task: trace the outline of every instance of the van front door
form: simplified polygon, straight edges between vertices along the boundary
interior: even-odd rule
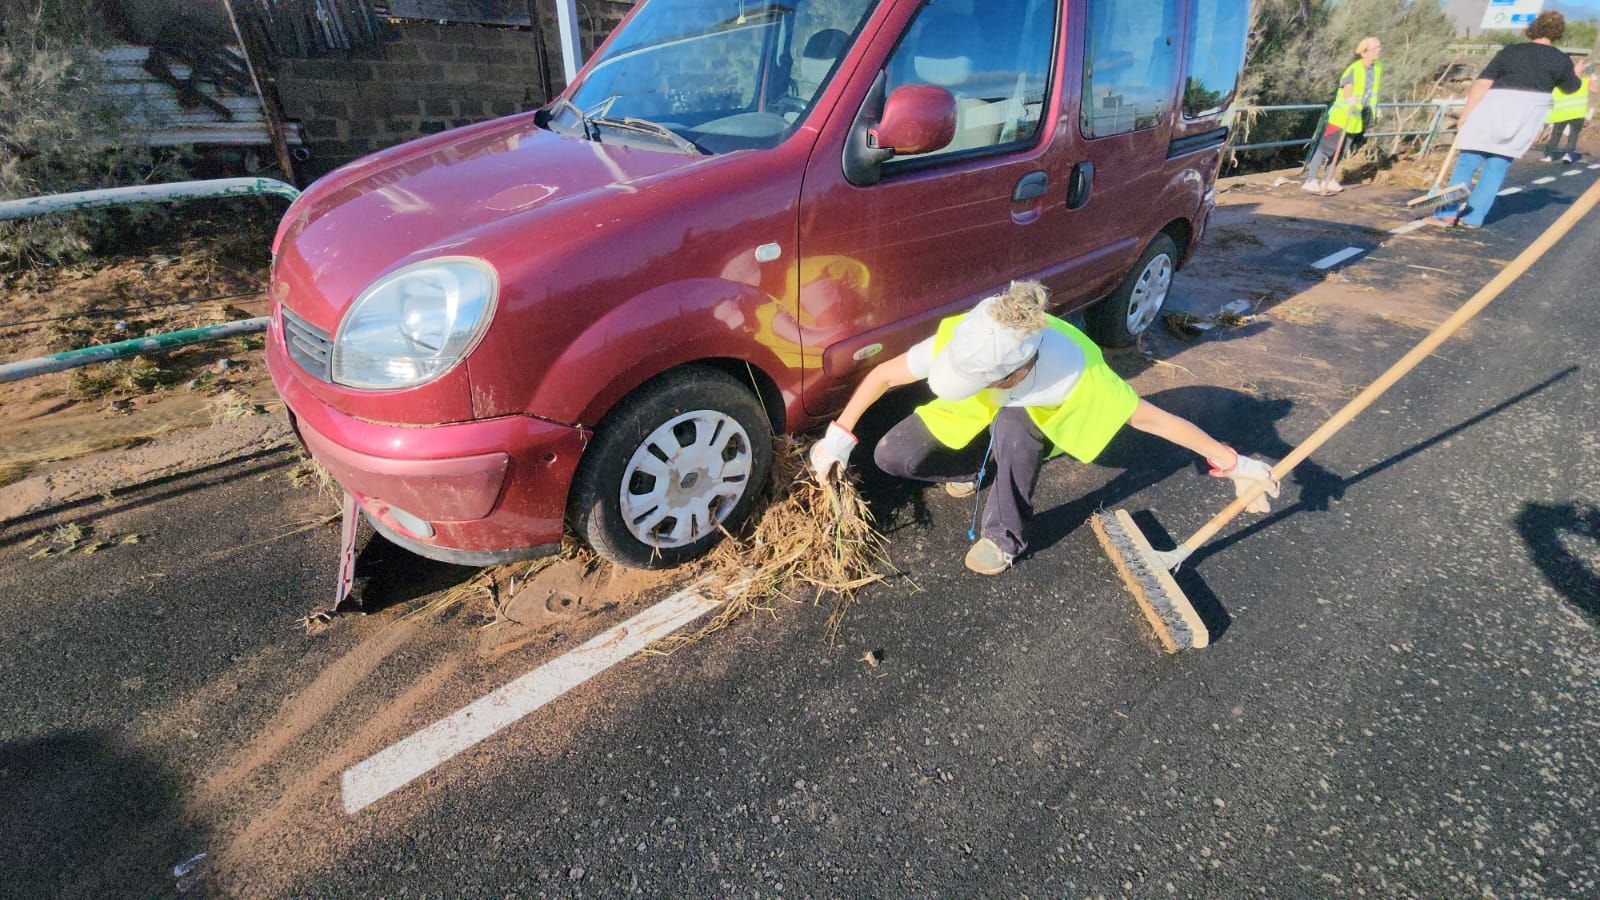
[[[963,310],[1012,279],[1049,275],[1049,261],[1059,259],[1067,186],[1054,170],[1059,89],[1052,76],[1061,70],[1059,0],[934,0],[895,11],[844,95],[849,98],[830,117],[810,159],[802,191],[799,236],[801,262],[798,318],[804,352],[804,400],[808,412],[824,416],[841,406],[860,372],[931,334],[938,319]],[[845,177],[842,156],[856,112],[881,74],[885,95],[903,85],[930,84],[948,89],[956,98],[957,126],[952,144],[927,154],[889,160],[876,184],[855,185]]]

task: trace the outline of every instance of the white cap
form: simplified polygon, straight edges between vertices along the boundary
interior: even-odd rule
[[[1043,339],[1043,329],[1027,334],[997,322],[988,314],[994,298],[983,301],[955,327],[950,341],[933,359],[928,380],[929,386],[938,397],[949,400],[966,399],[1022,368],[1036,355]]]

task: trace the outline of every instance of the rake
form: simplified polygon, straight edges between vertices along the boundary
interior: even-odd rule
[[[1125,510],[1101,511],[1091,519],[1092,527],[1167,652],[1208,646],[1210,635],[1201,617],[1170,574],[1267,489],[1262,483],[1236,499],[1172,551],[1156,551]],[[1354,419],[1501,294],[1600,203],[1600,182],[1595,183],[1552,225],[1467,302],[1272,468],[1272,481],[1279,481]]]

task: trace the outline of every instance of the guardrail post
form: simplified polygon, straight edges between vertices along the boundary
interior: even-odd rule
[[[1444,116],[1445,106],[1442,101],[1436,101],[1434,115],[1427,134],[1422,144],[1419,155],[1423,158],[1427,156],[1437,135]]]

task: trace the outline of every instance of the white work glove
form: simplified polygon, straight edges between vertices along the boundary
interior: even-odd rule
[[[1263,514],[1270,511],[1269,497],[1276,499],[1280,493],[1279,483],[1271,478],[1271,467],[1262,460],[1236,453],[1237,461],[1231,469],[1223,469],[1214,461],[1208,459],[1211,469],[1209,474],[1215,477],[1225,477],[1233,481],[1237,497],[1242,497],[1262,483],[1266,484],[1265,491],[1254,499],[1245,509],[1250,512]]]
[[[858,443],[857,438],[849,431],[834,422],[830,424],[824,436],[813,445],[809,452],[809,461],[814,474],[820,482],[825,482],[832,478],[836,477],[848,467],[850,455]]]

